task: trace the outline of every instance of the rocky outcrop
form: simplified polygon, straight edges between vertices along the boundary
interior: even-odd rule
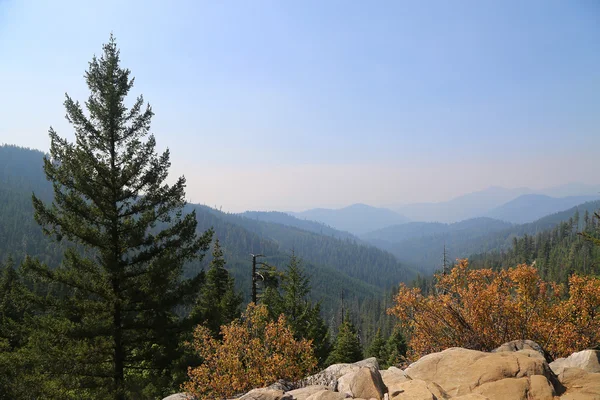
[[[337,390],[338,379],[349,373],[356,372],[361,368],[365,367],[370,369],[374,373],[379,374],[379,366],[376,358],[369,358],[352,364],[335,364],[316,374],[305,378],[300,384],[300,386],[323,385],[333,391]]]
[[[242,396],[237,400],[293,400],[292,396],[283,392],[284,391],[274,389],[266,388],[259,389],[255,389]]]
[[[492,351],[493,352],[514,352],[526,350],[534,351],[540,354],[546,361],[550,363],[552,359],[543,349],[540,345],[535,342],[531,340],[515,340],[510,342],[505,343]]]
[[[561,400],[596,400],[600,399],[600,373],[591,373],[579,368],[565,368],[559,376],[559,380],[566,388],[566,392],[561,396]]]
[[[303,388],[295,389],[286,393],[292,396],[296,400],[307,400],[311,396],[319,392],[326,390],[328,390],[326,386],[320,385],[314,385],[310,386],[307,386]]]
[[[338,379],[337,391],[348,397],[370,399],[382,400],[386,389],[378,370],[374,371],[367,367],[362,367],[354,372],[347,373]]]
[[[549,364],[556,375],[560,375],[564,370],[566,368],[579,368],[587,372],[598,373],[600,372],[600,350],[584,350],[572,354],[566,358],[559,358]]]
[[[191,398],[187,395],[184,393],[178,393],[169,396],[163,399],[164,400],[191,400]]]
[[[419,379],[429,382],[434,382],[441,386],[450,397],[459,396],[471,393],[481,394],[492,399],[525,398],[531,385],[530,377],[537,375],[548,381],[548,385],[552,386],[552,372],[544,359],[522,351],[489,353],[459,348],[452,348],[441,352],[427,355],[411,365],[403,372],[412,379]],[[494,392],[502,392],[512,396],[490,396]],[[516,392],[521,393],[523,397],[516,397]]]
[[[336,364],[299,382],[294,383],[279,381],[268,387],[252,390],[237,400],[341,400],[349,398],[371,400],[553,400],[600,400],[600,365],[597,351],[587,350],[553,362],[551,367],[548,363],[543,349],[532,341],[514,341],[501,346],[490,353],[460,348],[452,348],[425,356],[410,365],[404,370],[394,367],[382,371],[374,358],[351,364]],[[169,397],[164,400],[185,400],[185,396],[181,394]]]

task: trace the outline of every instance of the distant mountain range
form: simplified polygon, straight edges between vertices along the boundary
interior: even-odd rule
[[[392,225],[404,223],[409,221],[409,219],[389,209],[373,207],[365,204],[354,204],[347,207],[339,209],[332,209],[318,208],[290,214],[300,219],[311,220],[321,222],[338,230],[345,231],[358,235]]]
[[[524,194],[531,193],[531,190],[527,188],[508,189],[499,187],[491,187],[487,189],[467,194],[457,197],[445,202],[429,203],[418,203],[395,207],[392,209],[414,221],[451,223],[482,216],[493,209]]]
[[[431,203],[419,203],[400,206],[390,206],[391,209],[414,221],[437,222],[451,223],[467,219],[485,216],[502,219],[510,222],[519,223],[532,221],[544,215],[567,209],[577,204],[594,199],[600,198],[600,185],[588,185],[580,183],[569,183],[563,185],[537,190],[524,187],[520,188],[510,189],[495,186],[479,191],[460,196],[445,202]],[[546,197],[533,198],[525,198],[512,204],[506,204],[526,195],[538,195]],[[540,212],[527,217],[528,211],[536,210],[539,206]],[[499,210],[503,205],[507,205],[506,210]],[[568,197],[572,200],[562,200]],[[523,210],[520,214],[519,209]]]
[[[413,204],[391,208],[374,207],[364,204],[355,204],[339,209],[330,209],[318,208],[289,214],[299,219],[316,221],[339,231],[346,231],[359,236],[387,227],[410,222],[426,222],[453,223],[475,218],[486,217],[517,224],[531,222],[546,215],[562,211],[583,203],[600,199],[600,185],[588,185],[577,183],[568,184],[537,191],[527,188],[508,189],[500,187],[494,187],[457,197],[446,202]],[[410,225],[414,228],[418,225]]]
[[[578,205],[567,210],[548,215],[533,222],[517,225],[490,218],[477,218],[450,224],[431,222],[415,222],[388,227],[362,235],[361,239],[393,254],[405,265],[420,271],[431,272],[440,268],[445,246],[447,253],[447,259],[452,260],[490,251],[504,250],[510,247],[513,238],[525,235],[534,235],[539,232],[553,228],[561,222],[568,220],[578,212],[582,216],[586,211],[590,214],[600,209],[600,199]]]
[[[539,194],[530,194],[520,196],[484,214],[488,217],[519,224],[532,222],[544,216],[571,208],[579,204],[599,199],[600,195],[586,196],[572,196],[557,198]]]

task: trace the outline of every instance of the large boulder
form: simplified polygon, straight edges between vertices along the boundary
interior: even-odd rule
[[[547,362],[551,362],[552,360],[550,356],[543,349],[539,344],[531,340],[514,340],[503,344],[491,352],[506,352],[529,351],[534,351],[538,353],[545,358]]]
[[[162,399],[165,400],[189,400],[193,398],[189,397],[186,393],[178,393],[169,396],[165,398]]]
[[[375,372],[379,373],[379,366],[376,358],[372,357],[352,364],[334,364],[322,371],[306,378],[299,383],[300,388],[301,387],[316,385],[321,385],[325,386],[334,392],[337,387],[337,380],[343,376],[351,372],[357,372],[361,367],[366,367]]]
[[[237,400],[293,400],[292,396],[284,393],[284,391],[267,388],[256,389],[252,390],[241,397]]]
[[[306,386],[306,387],[293,390],[287,392],[286,394],[291,396],[295,400],[305,400],[312,395],[323,390],[327,390],[327,386],[317,385],[310,386]]]
[[[565,368],[558,377],[560,381],[566,388],[566,392],[561,396],[561,400],[596,400],[600,399],[600,373],[591,373],[579,368]]]
[[[379,373],[378,369],[374,371],[367,367],[360,367],[357,371],[347,373],[338,379],[337,391],[349,397],[358,398],[382,400],[386,391],[386,388]]]
[[[569,357],[557,359],[549,364],[556,375],[560,375],[565,368],[579,368],[585,371],[595,373],[600,372],[600,351],[596,350],[584,350],[571,354]]]
[[[419,379],[409,380],[394,385],[388,388],[389,400],[440,400],[447,399],[448,396],[441,387],[433,382],[426,382]]]
[[[450,396],[458,396],[475,392],[476,388],[485,384],[499,381],[509,378],[527,378],[527,385],[531,385],[528,379],[532,376],[539,375],[552,383],[553,375],[547,363],[543,358],[520,352],[506,352],[488,353],[460,348],[451,348],[444,351],[427,355],[410,365],[405,371],[406,375],[413,379],[419,379],[429,382],[436,382]],[[512,384],[521,387],[525,383],[516,383]],[[487,389],[482,395],[489,397]]]
[[[474,390],[474,394],[479,394],[491,400],[503,400],[507,399],[516,400],[526,400],[530,399],[541,400],[553,400],[555,395],[554,388],[544,376],[540,375],[534,375],[528,378],[527,377],[519,378],[508,378],[483,384],[479,386]]]
[[[391,367],[386,370],[381,370],[379,371],[382,378],[384,384],[388,389],[396,385],[410,380],[410,377],[407,376],[404,371],[396,367]]]
[[[344,400],[346,397],[342,394],[338,392],[334,392],[330,390],[324,390],[317,392],[307,398],[306,400]]]

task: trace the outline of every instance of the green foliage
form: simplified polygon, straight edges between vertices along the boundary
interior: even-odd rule
[[[382,334],[380,329],[377,330],[369,346],[366,351],[366,356],[377,358],[380,368],[383,369],[394,366],[402,361],[406,354],[407,349],[407,345],[403,334],[399,327],[395,327],[390,335],[386,340]]]
[[[360,340],[355,328],[347,314],[343,320],[339,328],[337,336],[331,352],[327,360],[327,364],[344,363],[351,363],[359,361],[363,358],[363,352]]]
[[[407,345],[406,340],[400,328],[399,327],[395,327],[385,344],[383,354],[385,357],[384,362],[379,365],[383,368],[386,368],[390,366],[393,366],[401,362],[406,355],[407,351]]]
[[[204,285],[197,306],[191,314],[198,314],[197,318],[199,318],[203,323],[214,335],[218,335],[221,326],[229,323],[240,316],[241,310],[242,298],[235,290],[234,281],[225,267],[226,264],[218,238],[214,244],[210,266],[206,275],[206,280]]]
[[[197,238],[195,213],[183,215],[185,179],[180,177],[172,186],[165,183],[170,165],[168,150],[159,155],[155,153],[156,140],[149,132],[153,112],[140,95],[129,109],[124,102],[134,83],[129,70],[122,68],[116,43],[112,37],[99,58],[93,57],[85,78],[91,94],[85,104],[87,112],[67,94],[65,104],[68,119],[75,131],[75,142],[71,143],[61,137],[51,128],[49,132],[51,142],[50,155],[44,159],[44,171],[54,190],[54,199],[50,205],[37,195],[33,196],[35,218],[48,236],[59,242],[65,239],[79,247],[67,246],[60,266],[53,268],[35,259],[26,259],[24,266],[34,281],[48,284],[49,294],[42,297],[46,309],[32,321],[35,330],[30,337],[28,346],[39,367],[53,378],[55,393],[49,387],[47,397],[60,395],[66,398],[156,398],[177,387],[175,366],[182,353],[181,336],[195,321],[176,314],[176,310],[191,306],[196,300],[203,278],[201,274],[181,280],[184,263],[194,260],[210,246],[212,230]]]
[[[600,248],[594,244],[600,243],[600,216],[589,217],[589,213],[585,210],[584,218],[580,220],[580,214],[577,210],[568,220],[558,223],[554,228],[541,231],[534,235],[525,234],[520,237],[513,237],[510,248],[504,251],[495,251],[471,256],[470,265],[476,268],[489,268],[497,270],[524,263],[532,264],[539,270],[542,279],[566,284],[569,276],[574,273],[585,275],[600,275]]]
[[[383,367],[384,363],[386,363],[388,358],[386,352],[386,342],[381,333],[381,329],[377,329],[376,333],[366,351],[366,357],[376,357],[381,369]]]
[[[267,307],[272,318],[276,319],[283,313],[297,340],[304,339],[312,340],[315,355],[321,365],[325,362],[330,350],[330,346],[328,329],[320,313],[320,304],[313,304],[309,299],[311,289],[310,280],[303,270],[300,259],[293,252],[283,274],[279,290],[273,287],[267,289],[261,300]]]

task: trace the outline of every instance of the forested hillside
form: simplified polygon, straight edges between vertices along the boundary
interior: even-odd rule
[[[447,253],[447,258],[451,260],[471,253],[477,246],[489,244],[483,238],[491,232],[499,232],[511,227],[511,224],[488,218],[476,218],[451,224],[433,223],[413,223],[394,226],[370,233],[361,237],[366,241],[392,253],[404,263],[426,273],[431,273],[442,266],[443,251],[445,246]]]
[[[198,222],[198,233],[213,227],[223,247],[228,267],[235,278],[237,286],[248,296],[250,289],[250,253],[260,253],[266,256],[263,261],[275,266],[281,266],[286,263],[292,250],[305,261],[306,269],[311,278],[314,299],[323,301],[323,312],[331,316],[337,312],[342,289],[349,305],[354,298],[357,305],[368,298],[381,298],[381,289],[397,285],[401,281],[409,281],[414,278],[414,273],[401,265],[391,254],[374,247],[358,243],[351,235],[323,226],[323,234],[314,232],[318,224],[307,221],[296,220],[300,226],[312,228],[313,232],[277,223],[263,221],[234,214],[228,214],[205,206],[188,204],[186,210],[195,210]],[[47,199],[51,196],[51,186],[44,178],[42,170],[42,152],[10,146],[0,146],[0,222],[0,260],[10,256],[18,263],[27,255],[33,255],[52,265],[59,265],[65,245],[57,245],[49,242],[33,218],[31,192]],[[208,259],[201,264],[187,266],[189,272],[206,267]]]
[[[520,224],[532,222],[547,215],[566,210],[575,206],[586,202],[598,200],[599,195],[577,196],[570,196],[557,198],[538,194],[530,194],[521,196],[498,207],[486,213],[487,217],[498,219],[504,221]]]
[[[506,250],[512,246],[514,238],[526,235],[535,235],[540,232],[553,228],[563,221],[567,221],[578,212],[583,215],[586,211],[591,214],[600,208],[600,200],[582,204],[568,210],[549,215],[527,224],[515,225],[488,218],[478,218],[453,224],[423,223],[405,224],[391,227],[362,236],[368,242],[392,253],[404,264],[417,270],[431,273],[441,267],[445,246],[448,261],[482,253]]]
[[[238,215],[258,221],[269,222],[285,225],[316,233],[323,235],[341,239],[357,239],[354,235],[348,232],[338,230],[326,224],[310,220],[297,218],[287,213],[271,211],[247,211]]]
[[[566,283],[572,273],[600,275],[600,249],[588,240],[584,239],[583,235],[597,238],[600,234],[600,220],[585,206],[582,215],[577,208],[569,219],[561,222],[553,228],[532,234],[528,232],[519,237],[513,236],[510,248],[502,250],[496,250],[481,254],[470,256],[471,265],[477,268],[486,268],[499,269],[523,263],[529,264],[534,263],[543,278],[548,280]]]

